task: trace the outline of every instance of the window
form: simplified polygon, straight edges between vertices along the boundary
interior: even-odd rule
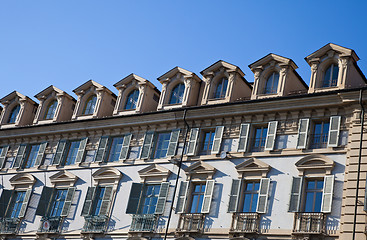
[[[140,154],[140,159],[148,159],[149,157],[156,158],[162,158],[174,156],[176,152],[178,144],[180,129],[175,129],[170,132],[171,133],[167,132],[163,133],[146,132]],[[151,150],[155,150],[152,154]]]
[[[8,209],[10,209],[10,213],[8,216],[11,218],[16,218],[18,217],[24,200],[26,193],[25,191],[15,191],[13,194],[11,205],[13,205]]]
[[[253,143],[252,147],[252,151],[255,152],[259,152],[264,151],[265,144],[267,135],[268,128],[266,127],[259,127],[255,128]]]
[[[79,148],[80,144],[80,141],[78,140],[76,141],[71,141],[69,144],[69,145],[65,161],[65,165],[70,165],[75,164],[75,162]]]
[[[112,197],[112,191],[113,187],[111,186],[98,186],[96,187],[89,187],[87,193],[86,197],[82,211],[82,216],[105,216],[108,214],[111,201]]]
[[[203,132],[203,138],[201,146],[200,153],[202,155],[210,155],[213,146],[213,142],[215,134],[215,131],[213,130],[209,130],[211,131],[207,131]]]
[[[329,129],[329,121],[322,121],[324,122],[319,122],[314,124],[313,134],[311,136],[311,141],[310,148],[314,149],[321,148],[326,148],[328,143]]]
[[[170,99],[169,104],[177,104],[182,103],[183,99],[183,98],[185,87],[183,83],[179,83],[181,84],[177,84],[173,89],[171,93],[171,95]]]
[[[114,137],[112,140],[112,141],[109,154],[108,161],[112,162],[119,161],[119,159],[123,143],[124,139],[123,137]]]
[[[53,119],[55,114],[55,112],[57,105],[57,101],[55,100],[51,102],[48,106],[45,113],[44,119],[49,120],[49,119]]]
[[[42,142],[44,143],[30,145],[26,144],[21,144],[17,150],[17,154],[13,163],[13,168],[26,168],[37,167],[41,165],[43,161],[45,155],[45,151],[47,146],[47,142]]]
[[[304,212],[321,212],[321,208],[322,196],[324,180],[316,180],[308,179],[306,183],[306,192],[304,208]]]
[[[16,120],[20,110],[20,105],[18,105],[14,107],[11,112],[8,119],[8,123],[15,123]]]
[[[327,69],[325,72],[324,78],[322,84],[322,88],[333,87],[335,87],[337,84],[339,68],[338,65],[334,64],[331,64]]]
[[[277,93],[278,87],[279,77],[279,73],[277,72],[273,72],[268,78],[266,82],[265,88],[264,90],[264,94],[273,94]]]
[[[30,148],[28,155],[26,158],[24,165],[25,168],[30,168],[35,166],[36,159],[40,148],[40,144],[34,144],[36,145],[31,145]]]
[[[132,110],[136,109],[136,107],[139,95],[139,90],[133,90],[127,97],[125,107],[124,109],[127,110]]]
[[[6,218],[14,219],[18,218],[22,218],[25,216],[28,204],[32,191],[31,189],[18,191],[19,190],[11,190],[3,189],[0,199],[0,215],[3,219]]]
[[[97,99],[98,98],[94,95],[93,95],[89,97],[85,104],[84,110],[83,111],[83,115],[89,115],[94,113],[96,103]]]
[[[258,193],[260,184],[259,182],[247,181],[246,181],[245,185],[244,198],[242,211],[245,212],[256,212],[258,197]]]
[[[142,205],[139,212],[142,214],[154,214],[156,209],[158,199],[161,185],[145,185],[144,187],[143,194],[142,199],[143,197],[142,204]]]
[[[170,140],[171,133],[159,133],[156,138],[156,143],[154,155],[154,158],[158,159],[159,158],[165,158],[167,155],[168,148]]]
[[[126,134],[128,135],[114,137],[104,136],[101,137],[98,146],[97,152],[95,158],[95,162],[113,162],[126,159],[129,151],[130,142],[132,134]]]
[[[52,203],[50,210],[49,216],[52,217],[57,217],[61,216],[62,210],[64,206],[67,194],[68,189],[55,189],[55,191]]]
[[[206,184],[204,183],[205,184],[199,183],[201,184],[194,184],[191,199],[192,197],[191,204],[190,213],[201,213],[202,207],[203,202],[204,198]]]
[[[215,99],[225,98],[226,92],[227,92],[228,80],[227,78],[222,78],[219,82],[216,88],[214,96]]]
[[[53,162],[53,165],[68,165],[80,163],[84,159],[85,151],[88,140],[88,138],[84,138],[80,140],[75,140],[71,141],[67,140],[59,140],[52,162]]]
[[[106,188],[104,187],[99,187],[98,189],[97,187],[97,192],[95,200],[95,206],[94,210],[92,214],[94,216],[98,216],[100,213],[101,207],[105,192]]]

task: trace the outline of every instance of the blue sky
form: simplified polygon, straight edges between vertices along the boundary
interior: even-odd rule
[[[197,0],[175,1],[171,0],[163,1],[82,0],[45,1],[37,0],[0,0],[0,99],[15,90],[34,99],[34,95],[51,85],[57,87],[76,97],[71,91],[91,78],[116,93],[118,92],[112,85],[132,72],[151,81],[161,90],[161,86],[156,79],[177,65],[200,75],[200,71],[221,59],[238,66],[244,71],[249,82],[253,82],[253,74],[247,66],[271,52],[293,59],[300,69],[296,70],[308,84],[311,70],[303,58],[330,42],[354,49],[361,59],[358,63],[363,72],[367,75],[367,21],[366,17],[367,1],[233,1]]]

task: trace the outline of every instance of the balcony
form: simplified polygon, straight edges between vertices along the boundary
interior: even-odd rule
[[[232,218],[232,222],[230,230],[231,233],[257,233],[259,230],[259,222],[260,218],[258,213],[233,213]]]
[[[16,234],[19,228],[19,225],[21,221],[19,218],[1,218],[0,223],[0,233],[3,234]]]
[[[85,218],[85,222],[84,226],[82,230],[82,233],[101,233],[105,232],[107,227],[108,221],[108,217],[104,216],[86,216]]]
[[[158,219],[157,215],[151,214],[140,214],[142,215],[137,214],[132,216],[132,222],[129,231],[132,232],[154,232],[156,228],[157,223],[157,219]]]
[[[196,213],[190,214],[192,213],[189,213],[185,214],[181,214],[180,217],[178,227],[176,230],[179,232],[198,232],[202,231],[204,224],[205,215],[201,213]]]
[[[311,141],[310,148],[312,149],[327,148],[328,138],[328,133],[324,133],[326,134],[311,134],[310,137]]]
[[[59,217],[42,217],[41,222],[41,224],[38,230],[38,233],[57,233],[61,232],[61,229],[63,221],[63,217],[57,216]]]
[[[297,213],[296,212],[294,221],[293,234],[320,234],[325,233],[325,218],[323,213]]]

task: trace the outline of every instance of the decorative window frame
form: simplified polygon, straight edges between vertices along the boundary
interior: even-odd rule
[[[298,161],[295,164],[298,170],[300,176],[308,177],[313,176],[320,176],[331,175],[332,173],[333,168],[335,165],[334,161],[327,157],[323,155],[319,154],[312,154],[302,158]]]
[[[94,172],[92,175],[95,184],[94,185],[94,186],[113,185],[113,189],[114,193],[116,192],[118,185],[118,184],[120,180],[123,175],[120,171],[115,168],[111,167],[103,167]]]
[[[49,176],[50,181],[54,188],[59,187],[73,187],[78,179],[79,179],[78,177],[68,171],[64,170],[62,170],[58,172],[50,177]]]
[[[166,168],[156,164],[151,164],[149,166],[138,171],[140,177],[142,181],[142,183],[155,183],[167,182],[168,180],[168,178],[171,173],[171,171],[167,169]]]
[[[33,186],[37,180],[36,179],[32,174],[26,173],[20,173],[15,175],[9,180],[11,185],[13,186],[14,190],[19,190],[19,189],[23,190],[32,189],[33,187]]]
[[[184,168],[185,173],[187,176],[187,181],[195,181],[212,180],[215,173],[217,169],[210,165],[202,161],[198,161],[194,163],[189,167],[185,169]]]
[[[239,164],[235,167],[238,173],[240,179],[257,179],[266,178],[268,173],[271,169],[270,165],[267,164],[255,158],[251,158]]]

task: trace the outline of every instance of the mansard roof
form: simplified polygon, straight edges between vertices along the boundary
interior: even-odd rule
[[[97,89],[102,89],[113,95],[116,95],[106,87],[92,80],[88,80],[88,81],[81,85],[72,91],[75,93],[79,93],[77,92],[83,91],[88,89],[92,86],[93,86]]]
[[[75,99],[64,91],[63,91],[52,85],[50,85],[50,86],[40,92],[34,96],[36,98],[40,100],[44,96],[46,96],[52,93],[53,92],[55,92],[57,94],[61,94],[68,97],[69,98],[74,100],[75,102]]]
[[[260,59],[249,65],[248,65],[251,70],[251,71],[255,72],[254,71],[257,67],[261,67],[273,60],[274,60],[282,64],[289,65],[294,69],[297,69],[298,67],[294,62],[292,59],[281,56],[273,53],[269,53],[269,54]]]
[[[1,99],[0,98],[0,102],[3,104],[6,103],[6,102],[18,97],[20,99],[26,100],[32,103],[32,104],[36,104],[37,103],[28,97],[16,91],[14,91],[12,92],[6,96]]]
[[[201,81],[201,79],[194,73],[190,71],[184,69],[180,67],[177,66],[167,72],[161,76],[157,78],[161,83],[168,78],[172,78],[173,77],[178,73],[180,73],[186,76],[187,76],[191,77],[197,81]]]
[[[150,81],[139,76],[133,73],[132,73],[126,77],[122,79],[118,82],[113,85],[113,86],[117,88],[117,87],[121,86],[126,85],[135,80],[139,84],[144,85],[144,84],[148,85],[153,88],[159,91]]]
[[[312,65],[311,60],[315,59],[316,58],[320,58],[326,54],[327,54],[328,51],[332,50],[336,52],[337,52],[343,56],[348,56],[352,57],[354,61],[358,61],[359,59],[359,58],[355,52],[355,51],[349,48],[343,47],[342,46],[331,43],[329,43],[327,44],[318,50],[305,57],[305,59],[310,66]]]

